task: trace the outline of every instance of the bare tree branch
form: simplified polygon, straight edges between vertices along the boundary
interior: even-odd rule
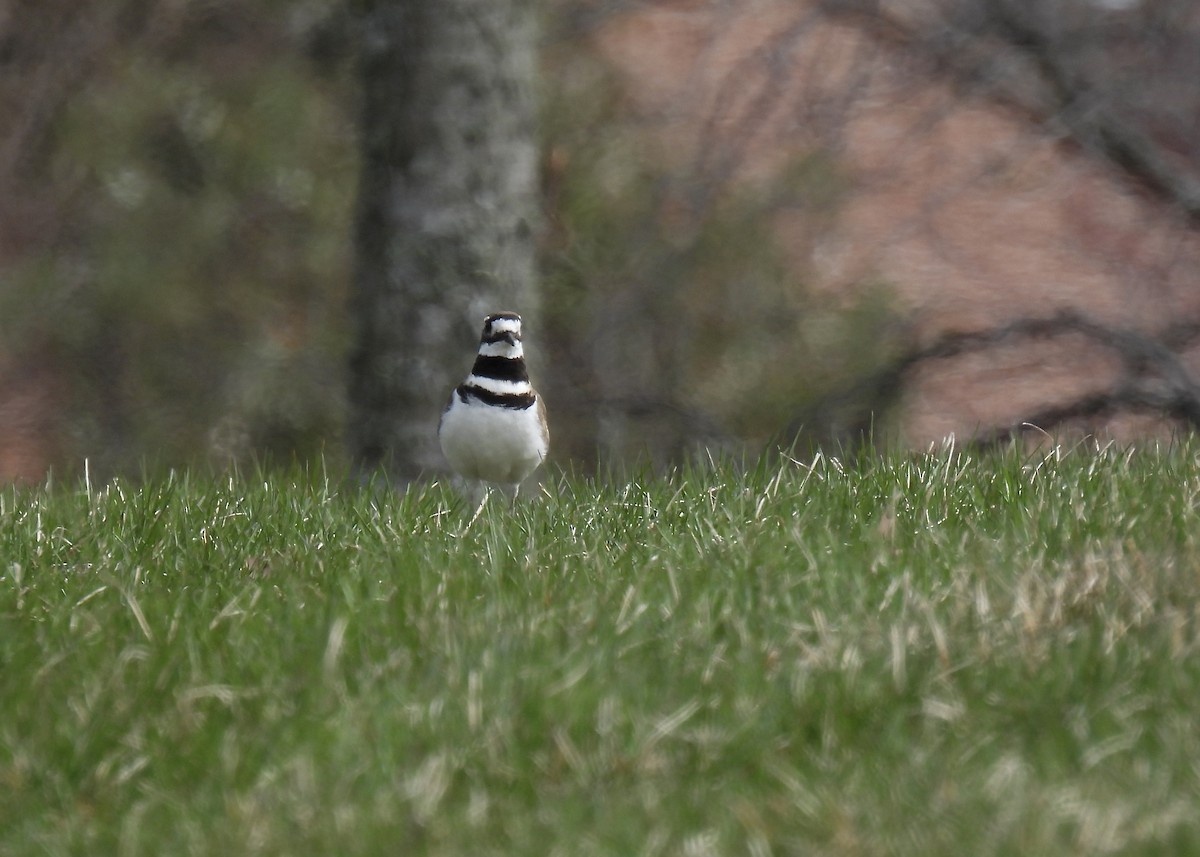
[[[1200,321],[1178,322],[1158,334],[1146,334],[1130,329],[1112,327],[1067,310],[1047,317],[1017,319],[1005,325],[983,330],[948,333],[929,345],[907,352],[882,370],[825,399],[808,412],[832,413],[865,406],[870,411],[896,394],[918,369],[929,364],[1024,341],[1053,339],[1069,335],[1081,336],[1113,353],[1122,362],[1123,376],[1111,389],[1090,392],[1068,402],[1048,405],[1007,425],[978,431],[974,440],[984,445],[1001,442],[1034,427],[1047,431],[1072,420],[1091,418],[1123,412],[1154,413],[1178,420],[1193,429],[1200,429],[1200,387],[1177,352],[1200,335]],[[790,435],[798,434],[804,422],[799,416],[789,428]],[[855,421],[861,426],[870,426],[870,415]]]
[[[1155,196],[1176,206],[1192,224],[1200,224],[1200,174],[1182,167],[1130,117],[1114,108],[1114,98],[1080,70],[1062,35],[1049,32],[1047,24],[1016,0],[980,0],[951,4],[950,11],[924,17],[917,15],[902,16],[876,0],[820,0],[820,8],[832,18],[854,26],[884,45],[925,55],[934,73],[982,91],[989,99],[1022,113],[1048,128],[1061,127],[1078,145],[1103,157],[1123,174]],[[1079,40],[1096,42],[1092,46],[1103,53],[1104,47],[1094,28],[1080,26]],[[1013,74],[998,52],[1005,52],[1034,75]],[[1080,14],[1098,14],[1096,9],[1085,6]]]
[[[1013,48],[1023,54],[1040,72],[1055,100],[1052,105],[1053,115],[1067,127],[1073,138],[1086,148],[1098,152],[1149,190],[1173,202],[1192,220],[1200,223],[1200,181],[1174,167],[1160,148],[1128,120],[1114,114],[1105,98],[1091,98],[1090,87],[1080,81],[1046,33],[1017,11],[1009,0],[993,0],[983,6],[995,32]]]
[[[972,442],[977,447],[999,446],[1017,438],[1029,431],[1051,431],[1071,421],[1111,416],[1122,412],[1156,414],[1178,419],[1195,427],[1194,407],[1196,403],[1194,399],[1181,398],[1166,392],[1144,389],[1130,383],[1111,390],[1089,394],[1063,404],[1048,407],[1030,415],[1017,423],[977,433]]]

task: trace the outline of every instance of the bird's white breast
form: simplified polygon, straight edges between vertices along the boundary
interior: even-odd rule
[[[443,451],[453,468],[466,478],[499,483],[518,483],[531,473],[545,457],[547,448],[539,415],[539,409],[535,406],[520,410],[486,405],[474,400],[465,401],[455,392],[448,409],[443,416],[439,436]]]

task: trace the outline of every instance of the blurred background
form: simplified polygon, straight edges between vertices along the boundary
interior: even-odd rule
[[[532,10],[538,27],[514,49],[532,51],[536,93],[537,224],[528,234],[539,272],[521,310],[554,429],[554,461],[585,472],[642,460],[666,467],[701,449],[755,453],[776,444],[852,446],[867,437],[917,448],[949,437],[986,444],[1033,432],[1125,440],[1166,437],[1200,423],[1200,388],[1194,380],[1200,312],[1200,12],[1192,0],[644,0],[511,0]],[[358,458],[354,372],[362,372],[364,202],[372,65],[363,55],[395,0],[9,0],[0,13],[0,481],[42,481],[48,473],[137,474],[148,468],[316,458],[346,465]],[[447,365],[425,388],[448,390],[468,370],[482,314],[448,290]],[[403,418],[431,439],[443,400],[424,394]],[[402,447],[389,452],[402,472],[436,473],[438,462]],[[423,0],[431,17],[464,4]]]

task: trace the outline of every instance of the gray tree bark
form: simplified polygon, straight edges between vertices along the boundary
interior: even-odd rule
[[[350,452],[361,468],[386,467],[395,477],[406,478],[444,467],[435,437],[438,418],[451,388],[468,373],[482,316],[500,310],[516,310],[535,330],[538,309],[534,234],[537,217],[536,12],[533,0],[365,0],[362,21],[361,78],[363,101],[360,124],[362,169],[355,238],[357,259],[351,307],[355,327],[350,369]]]

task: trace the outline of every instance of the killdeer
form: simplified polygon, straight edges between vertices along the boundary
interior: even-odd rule
[[[452,468],[464,478],[502,486],[511,499],[515,499],[520,483],[536,469],[547,454],[549,436],[543,401],[530,383],[523,354],[521,316],[513,312],[501,312],[486,316],[475,362],[466,380],[454,390],[440,420],[438,431],[441,447]]]

